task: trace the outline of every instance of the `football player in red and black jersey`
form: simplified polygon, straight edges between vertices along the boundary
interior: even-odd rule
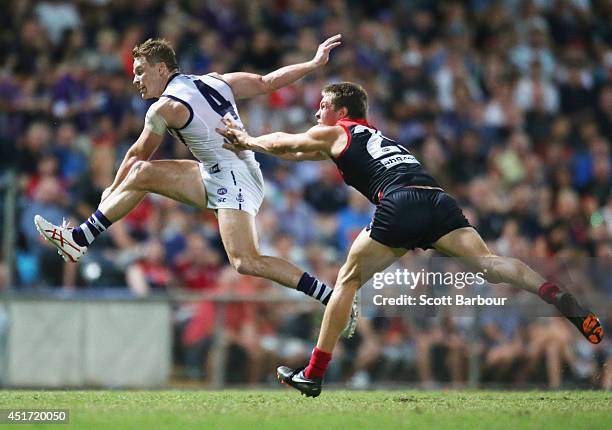
[[[595,314],[582,308],[571,294],[563,291],[517,259],[497,256],[491,252],[477,231],[470,225],[453,197],[446,193],[413,155],[402,145],[386,137],[366,120],[367,94],[361,86],[346,82],[326,86],[323,90],[319,109],[316,114],[318,124],[302,134],[274,133],[254,138],[231,122],[226,122],[226,130],[216,130],[225,136],[226,148],[238,151],[247,149],[279,155],[294,154],[295,158],[315,160],[329,158],[336,164],[347,184],[354,187],[377,206],[372,222],[357,237],[351,247],[346,261],[339,273],[334,293],[326,309],[317,345],[306,368],[294,370],[284,366],[279,367],[277,372],[280,379],[308,396],[319,396],[321,389],[321,383],[337,340],[348,318],[356,291],[378,271],[383,270],[409,250],[419,247],[424,249],[433,248],[445,255],[461,258],[472,270],[483,273],[490,283],[507,283],[539,295],[545,301],[557,307],[592,344],[600,343],[604,330]]]

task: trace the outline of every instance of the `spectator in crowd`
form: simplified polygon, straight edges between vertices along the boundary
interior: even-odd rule
[[[165,264],[165,251],[162,242],[152,238],[144,245],[143,256],[135,262],[128,266],[126,270],[126,282],[129,289],[136,297],[143,297],[158,291],[162,292],[167,290],[173,283],[173,275],[171,269]]]

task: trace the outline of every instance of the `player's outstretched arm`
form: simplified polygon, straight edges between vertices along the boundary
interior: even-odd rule
[[[313,161],[317,161],[324,160],[328,159],[328,156],[321,152],[317,151],[315,152],[302,152],[290,153],[276,154],[276,156],[282,159],[290,161],[307,161],[305,160]]]
[[[334,154],[334,146],[339,140],[345,136],[344,130],[340,127],[336,126],[326,126],[318,125],[313,127],[304,133],[296,134],[292,134],[281,132],[277,132],[255,137],[250,136],[245,130],[229,120],[224,120],[226,127],[225,129],[216,129],[216,131],[223,135],[225,140],[224,148],[234,151],[251,150],[281,156],[284,154],[313,154],[313,158],[315,153],[322,154],[328,157]]]
[[[341,35],[339,34],[329,38],[319,45],[318,49],[313,59],[307,62],[286,66],[265,75],[261,75],[243,72],[229,73],[219,76],[231,86],[236,99],[241,99],[272,92],[280,88],[288,85],[300,79],[310,72],[328,63],[330,51],[334,48],[341,44]]]

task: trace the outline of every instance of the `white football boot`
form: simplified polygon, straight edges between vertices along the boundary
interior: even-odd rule
[[[347,324],[342,333],[345,338],[351,338],[354,334],[356,330],[358,320],[360,316],[359,294],[358,291],[355,295],[351,308],[350,318]]]
[[[86,252],[88,248],[77,244],[72,237],[72,232],[73,228],[64,219],[61,226],[57,226],[49,222],[39,215],[34,216],[35,225],[38,231],[45,239],[53,244],[58,250],[58,254],[66,261],[76,263]]]

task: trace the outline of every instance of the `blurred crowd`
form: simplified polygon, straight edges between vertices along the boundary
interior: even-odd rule
[[[459,200],[465,213],[494,252],[527,260],[575,256],[612,259],[611,139],[612,135],[612,3],[606,0],[332,1],[298,0],[76,0],[9,0],[0,19],[0,177],[11,168],[18,174],[17,243],[14,271],[16,288],[62,287],[81,291],[116,285],[139,297],[176,290],[244,295],[291,294],[266,281],[239,276],[228,266],[214,216],[153,195],[94,243],[79,266],[62,264],[54,249],[41,243],[32,221],[35,213],[58,223],[64,218],[78,225],[96,209],[102,190],[112,182],[117,165],[141,131],[147,106],[132,86],[132,46],[151,37],[164,37],[174,45],[182,72],[196,74],[237,71],[266,73],[284,65],[309,60],[325,37],[341,32],[344,43],[333,51],[329,64],[296,84],[238,104],[241,116],[252,135],[281,130],[298,133],[313,125],[322,87],[332,81],[353,81],[364,85],[370,96],[369,122],[413,151],[446,190]],[[266,200],[257,217],[262,252],[287,258],[331,285],[354,237],[369,222],[374,207],[343,184],[332,162],[293,163],[258,154],[266,182]],[[361,388],[394,375],[429,386],[466,383],[470,338],[455,319],[443,316],[421,324],[412,317],[363,319],[356,339],[343,345],[332,378]],[[578,334],[563,319],[534,320],[525,315],[517,319],[482,317],[479,329],[483,381],[520,382],[539,380],[554,388],[567,381],[612,387],[612,345],[608,339],[596,348],[578,339]],[[229,305],[225,315],[231,362],[246,363],[243,374],[229,373],[236,381],[260,382],[269,377],[272,363],[304,364],[319,326],[320,311],[305,304],[241,303]],[[177,337],[176,360],[190,377],[207,378],[216,307],[209,302],[176,305]],[[609,274],[602,283],[582,284],[580,293],[587,302],[610,303],[612,285]],[[184,145],[167,137],[155,158],[192,158]],[[6,265],[0,262],[0,287],[6,277]]]

